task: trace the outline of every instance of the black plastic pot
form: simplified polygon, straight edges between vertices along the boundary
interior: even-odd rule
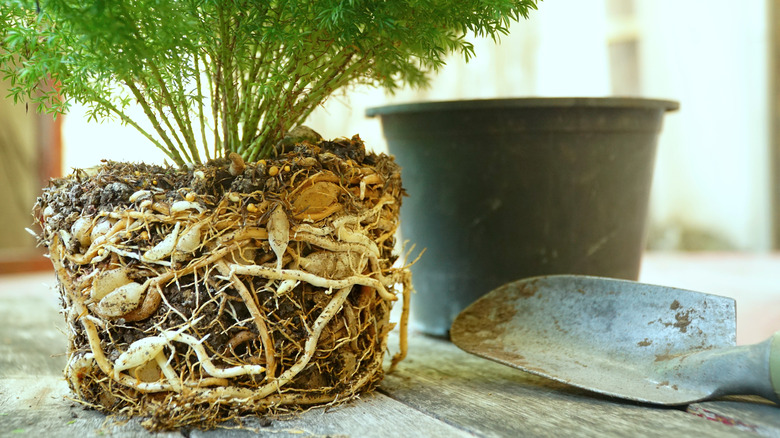
[[[427,251],[412,269],[415,291],[412,307],[413,328],[428,334],[446,336],[454,317],[466,306],[497,286],[523,277],[563,273],[637,279],[646,234],[645,229],[657,140],[665,112],[678,109],[678,102],[628,98],[531,98],[420,103],[370,108],[366,114],[380,117],[389,148],[403,168],[404,185],[410,195],[404,202],[401,214],[402,237]]]

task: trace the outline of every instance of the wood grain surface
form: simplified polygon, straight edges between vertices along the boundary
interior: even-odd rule
[[[448,342],[417,335],[411,338],[409,357],[392,373],[387,375],[379,390],[344,405],[328,409],[315,409],[286,418],[243,418],[241,423],[210,431],[188,430],[151,434],[137,421],[105,416],[73,401],[63,377],[65,338],[51,274],[0,276],[0,436],[56,437],[61,436],[93,437],[101,436],[124,437],[243,437],[258,436],[291,437],[323,436],[338,437],[386,437],[409,436],[452,437],[580,436],[584,437],[637,436],[657,437],[680,436],[780,436],[780,408],[757,401],[720,401],[703,403],[684,408],[664,408],[634,404],[588,393],[467,354]]]

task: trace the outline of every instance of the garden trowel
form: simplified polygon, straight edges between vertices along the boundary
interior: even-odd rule
[[[584,276],[561,275],[523,279],[497,288],[475,302],[457,317],[451,328],[451,340],[463,350],[528,372],[599,393],[636,401],[669,405],[679,405],[729,395],[758,395],[780,404],[780,331],[764,342],[747,346],[736,346],[736,315],[734,299],[673,288],[649,285],[630,281]]]

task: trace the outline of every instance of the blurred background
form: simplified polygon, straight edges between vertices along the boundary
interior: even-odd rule
[[[476,57],[467,64],[454,56],[426,90],[403,90],[393,95],[369,88],[353,88],[331,99],[311,117],[307,124],[327,138],[359,134],[372,149],[382,151],[386,148],[379,121],[364,117],[366,107],[415,101],[538,96],[633,96],[678,100],[682,109],[666,117],[660,139],[652,197],[649,248],[653,250],[765,252],[777,248],[780,220],[773,212],[774,187],[780,186],[780,162],[774,158],[780,146],[775,127],[779,114],[776,89],[780,83],[776,58],[780,57],[777,12],[780,0],[546,0],[528,20],[516,24],[497,46],[490,40],[475,40]],[[164,156],[131,128],[109,123],[86,123],[83,107],[74,106],[70,114],[55,121],[0,100],[0,198],[3,208],[0,236],[0,266],[12,266],[28,254],[39,254],[33,238],[22,231],[32,223],[29,211],[35,197],[49,176],[67,173],[73,168],[94,166],[104,159],[163,163]]]

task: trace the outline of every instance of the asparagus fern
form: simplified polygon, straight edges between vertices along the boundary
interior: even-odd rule
[[[269,0],[0,0],[0,73],[11,83],[10,94],[17,101],[33,102],[41,110],[57,115],[66,112],[71,101],[87,104],[91,119],[117,118],[136,128],[178,164],[195,163],[236,151],[248,162],[271,155],[276,141],[291,128],[304,121],[311,112],[337,90],[349,85],[367,84],[393,91],[405,85],[425,86],[449,53],[459,52],[468,59],[475,54],[467,35],[498,37],[507,33],[511,22],[527,16],[536,6],[536,0],[322,0],[300,1]],[[129,118],[128,107],[139,104],[149,122]]]

